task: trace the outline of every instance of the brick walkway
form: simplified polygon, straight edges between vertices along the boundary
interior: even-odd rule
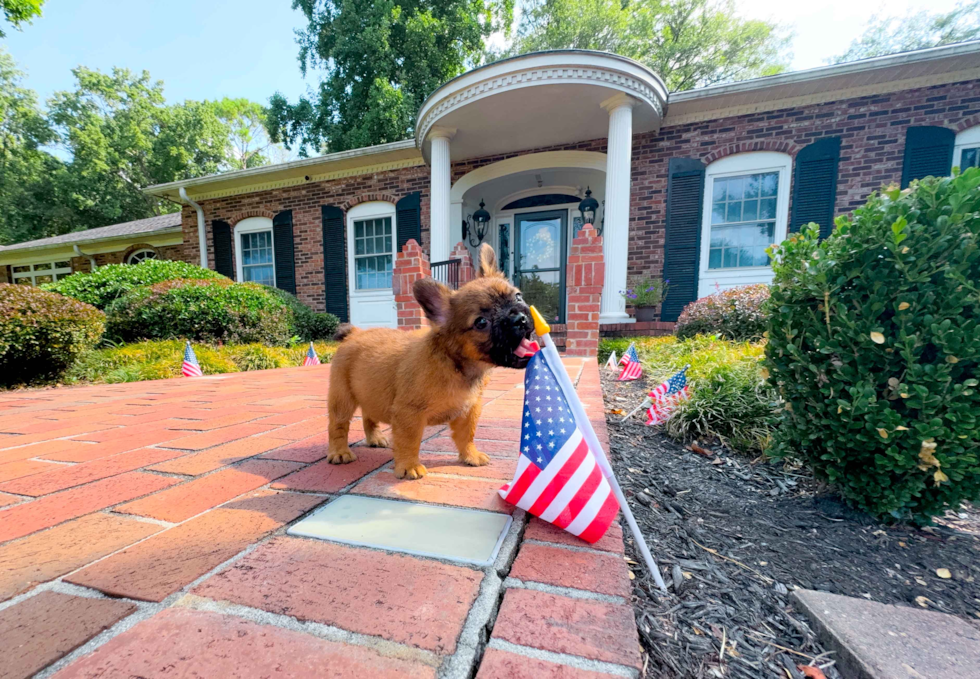
[[[496,370],[488,392],[476,443],[494,459],[487,468],[460,467],[445,426],[428,429],[421,459],[431,473],[421,481],[398,481],[391,471],[390,450],[359,448],[357,462],[337,467],[326,463],[326,394],[329,365],[202,378],[10,393],[0,396],[0,640],[0,679],[55,675],[59,677],[201,676],[462,677],[495,678],[636,676],[641,662],[619,525],[593,548],[519,511],[494,566],[482,568],[285,535],[286,528],[338,494],[350,493],[511,513],[495,491],[514,471],[523,391],[523,372]],[[602,439],[605,431],[597,364],[594,360],[565,359]],[[363,436],[356,421],[351,428],[352,445]]]

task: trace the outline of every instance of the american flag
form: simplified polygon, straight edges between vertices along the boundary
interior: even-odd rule
[[[670,417],[677,403],[689,396],[689,390],[686,377],[687,366],[650,392],[649,397],[652,402],[647,412],[648,418],[646,425],[651,426],[663,423]]]
[[[189,341],[186,344],[182,367],[182,375],[185,377],[199,377],[203,375],[203,373],[198,361]]]
[[[620,360],[620,364],[624,366],[618,378],[618,381],[626,381],[638,379],[642,374],[642,365],[638,357],[634,344],[632,342]]]
[[[543,351],[532,357],[526,368],[524,412],[518,465],[512,482],[503,486],[499,492],[504,499],[590,543],[600,539],[615,518],[619,504],[587,443]]]
[[[305,367],[312,366],[316,366],[320,365],[320,361],[315,351],[312,341],[311,342],[308,351],[306,354],[302,365]]]

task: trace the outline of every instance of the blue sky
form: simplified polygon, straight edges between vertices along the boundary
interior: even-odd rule
[[[305,82],[299,71],[293,30],[303,25],[302,14],[291,9],[291,0],[46,0],[43,16],[22,31],[10,30],[4,43],[22,70],[27,72],[26,85],[38,91],[42,101],[58,90],[72,88],[71,68],[81,64],[108,72],[113,65],[148,71],[154,78],[164,80],[167,100],[212,99],[228,96],[246,97],[264,104],[277,89],[294,100],[316,82],[315,77]],[[740,12],[747,17],[775,19],[794,32],[792,69],[821,66],[826,58],[845,50],[851,40],[859,35],[865,21],[877,11],[899,15],[927,8],[933,11],[947,10],[955,4],[954,0],[892,0],[887,3],[856,0],[823,0],[819,2],[760,2],[756,0],[737,0]]]

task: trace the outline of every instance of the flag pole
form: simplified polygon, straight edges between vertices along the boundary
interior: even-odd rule
[[[543,343],[546,358],[568,399],[568,403],[582,431],[587,444],[595,454],[596,460],[610,485],[623,513],[645,563],[659,589],[666,595],[667,589],[658,567],[650,551],[631,511],[628,503],[588,417],[563,364],[550,334],[550,327],[533,305],[531,311],[536,333]]]

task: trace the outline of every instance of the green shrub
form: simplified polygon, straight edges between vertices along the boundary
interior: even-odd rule
[[[222,275],[214,271],[180,261],[158,260],[150,259],[135,265],[116,264],[103,266],[90,273],[80,273],[69,276],[55,283],[47,284],[44,288],[79,300],[104,310],[113,301],[131,290],[138,287],[176,279],[224,279]]]
[[[980,496],[978,361],[980,357],[980,249],[980,170],[972,169],[955,178],[924,179],[903,192],[893,188],[874,195],[852,216],[839,218],[833,235],[820,243],[816,225],[811,225],[773,250],[775,279],[768,308],[771,313],[766,364],[787,406],[775,438],[777,455],[801,454],[819,477],[832,482],[848,502],[874,515],[921,521]]]
[[[66,381],[78,383],[116,383],[180,377],[184,347],[184,340],[150,340],[86,352],[76,362],[65,376]],[[213,346],[205,344],[194,344],[194,350],[205,375],[271,368],[293,367],[301,365],[309,345],[291,347],[271,347],[259,344]],[[314,344],[322,362],[328,362],[338,345],[324,342]]]
[[[0,385],[7,386],[55,378],[71,365],[80,353],[95,346],[101,337],[105,326],[105,317],[102,312],[89,305],[67,297],[33,287],[2,283],[0,287]]]
[[[700,334],[715,335],[733,340],[757,340],[761,338],[766,329],[766,316],[764,310],[764,303],[769,297],[769,288],[765,283],[728,289],[699,299],[687,305],[678,319],[675,330],[677,337],[684,339]]]
[[[763,345],[702,336],[683,341],[670,337],[603,340],[600,345],[600,360],[607,360],[610,351],[616,350],[618,355],[627,348],[630,341],[635,341],[638,354],[644,367],[644,374],[651,389],[687,365],[691,366],[687,373],[690,397],[680,403],[674,414],[664,425],[664,431],[675,439],[688,440],[703,437],[717,437],[736,450],[743,452],[761,452],[767,448],[774,419],[775,391],[764,382],[762,365]]]
[[[185,338],[193,341],[239,343],[260,342],[273,345],[284,345],[289,340],[292,315],[284,303],[262,286],[251,283],[234,283],[225,278],[209,280],[172,280],[134,289],[111,304],[107,310],[107,336],[121,340]]]
[[[336,331],[340,320],[332,314],[316,312],[298,300],[295,295],[280,289],[272,287],[267,287],[268,291],[276,296],[287,305],[293,314],[293,320],[290,329],[291,335],[296,337],[305,342],[331,339]]]

